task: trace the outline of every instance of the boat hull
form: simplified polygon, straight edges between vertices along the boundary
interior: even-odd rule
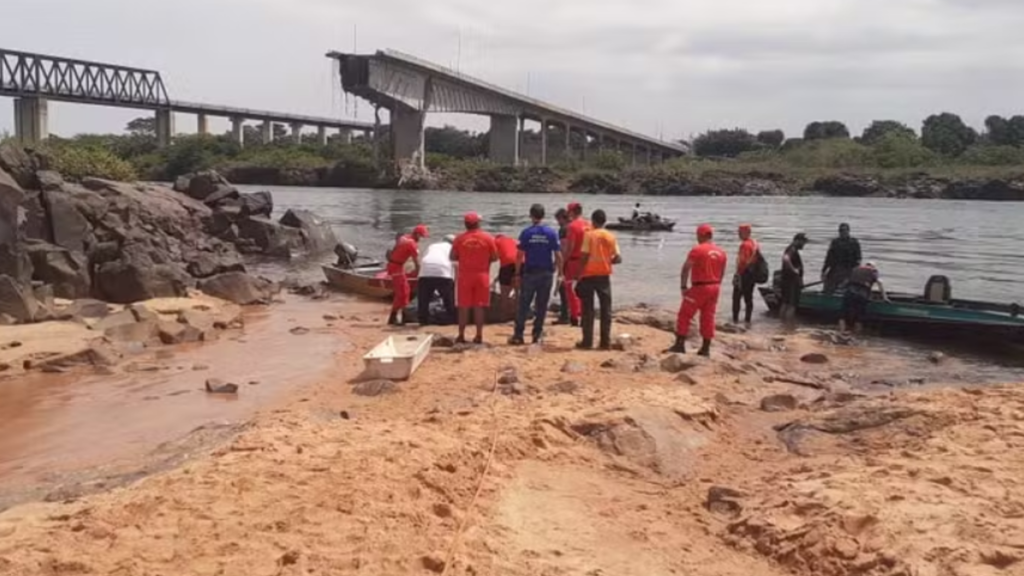
[[[674,229],[675,221],[664,221],[652,223],[637,223],[630,221],[621,221],[617,223],[610,223],[606,225],[607,229],[615,231],[650,232],[670,232]]]
[[[333,266],[321,266],[329,286],[340,291],[374,299],[384,300],[393,298],[394,290],[391,279],[385,275],[380,267],[358,268],[348,270],[337,268]],[[415,291],[417,278],[410,278],[411,290]]]

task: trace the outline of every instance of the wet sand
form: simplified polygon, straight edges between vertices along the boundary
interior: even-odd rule
[[[0,514],[0,574],[183,574],[208,575],[389,574],[718,576],[833,575],[975,576],[1024,573],[1024,464],[1011,457],[1024,441],[1024,393],[1012,387],[963,388],[951,376],[971,371],[956,359],[887,358],[881,351],[823,344],[813,331],[790,335],[722,335],[712,361],[685,361],[674,374],[660,366],[671,335],[648,326],[616,324],[615,333],[628,333],[638,342],[626,352],[573,351],[577,331],[556,327],[545,347],[435,350],[413,379],[379,396],[358,396],[359,355],[382,338],[382,305],[357,304],[325,336],[352,346],[338,349],[334,364],[262,411],[227,442],[125,487],[57,502],[23,504]],[[882,375],[921,375],[932,389],[897,390],[863,381]],[[779,413],[761,410],[763,398],[782,394]],[[492,327],[487,339],[503,343],[511,328]],[[828,362],[816,365],[801,360],[807,353],[824,353]]]

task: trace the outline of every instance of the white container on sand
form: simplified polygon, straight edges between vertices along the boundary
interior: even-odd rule
[[[404,380],[409,378],[423,362],[429,353],[434,335],[400,335],[390,336],[381,342],[363,357],[365,366],[364,378],[371,379]]]

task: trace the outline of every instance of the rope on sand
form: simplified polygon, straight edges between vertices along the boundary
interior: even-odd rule
[[[474,494],[458,527],[450,547],[446,555],[444,565],[441,576],[446,576],[450,571],[455,554],[460,544],[472,513],[480,496],[485,481],[489,473],[493,460],[501,430],[501,425],[497,418],[497,395],[499,383],[499,377],[497,369],[494,376],[494,384],[491,391],[491,414],[493,425],[491,441],[484,468],[479,478]]]

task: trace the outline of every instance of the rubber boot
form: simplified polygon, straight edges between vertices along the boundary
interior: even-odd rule
[[[685,337],[677,335],[676,340],[673,346],[666,350],[665,353],[673,353],[684,354],[686,353],[685,344]]]
[[[393,310],[390,314],[390,315],[387,322],[388,325],[398,325],[398,312]]]
[[[711,340],[707,339],[704,339],[701,347],[698,353],[699,356],[710,357],[710,352]]]

